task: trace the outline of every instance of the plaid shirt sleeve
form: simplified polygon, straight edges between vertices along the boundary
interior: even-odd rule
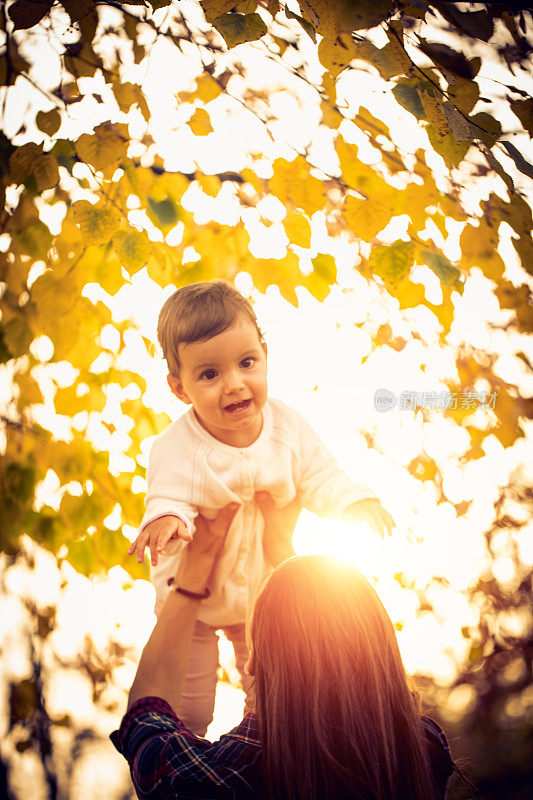
[[[169,704],[161,698],[145,697],[133,704],[123,719],[119,730],[110,734],[113,744],[129,763],[135,789],[139,798],[143,800],[212,800],[235,798],[243,799],[261,797],[260,747],[255,717],[249,713],[238,726],[215,743],[198,737],[188,730],[174,713]]]
[[[432,719],[426,716],[421,717],[422,726],[427,742],[430,765],[437,794],[437,800],[445,800],[448,790],[449,779],[453,771],[453,763],[448,742],[444,733],[438,724]]]

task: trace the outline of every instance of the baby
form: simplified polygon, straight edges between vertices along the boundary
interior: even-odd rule
[[[201,604],[178,715],[192,731],[203,737],[213,714],[218,664],[218,643],[216,631],[221,629],[233,644],[245,692],[251,684],[243,669],[247,658],[244,624],[249,606],[263,578],[272,566],[263,549],[264,520],[255,496],[271,498],[277,507],[285,507],[297,497],[300,504],[321,516],[367,521],[379,534],[390,533],[393,522],[370,489],[348,478],[311,428],[292,408],[267,396],[267,348],[251,305],[234,287],[222,280],[185,286],[174,293],[164,304],[158,322],[158,336],[169,370],[167,381],[173,393],[192,408],[157,437],[151,449],[148,469],[146,507],[139,534],[129,551],[143,561],[145,546],[150,548],[152,578],[156,593],[156,614],[163,603],[185,542],[192,539],[196,514],[213,519],[223,506],[239,505],[211,579],[209,595]]]

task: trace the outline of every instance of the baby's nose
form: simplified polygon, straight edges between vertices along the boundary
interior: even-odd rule
[[[228,394],[234,393],[242,388],[243,384],[242,376],[240,374],[238,370],[232,370],[226,374],[225,379],[225,392]]]

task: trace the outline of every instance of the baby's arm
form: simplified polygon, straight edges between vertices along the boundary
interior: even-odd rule
[[[394,520],[390,514],[381,504],[379,500],[375,499],[366,499],[354,503],[344,511],[343,517],[349,521],[356,522],[365,522],[372,530],[383,538],[387,535],[391,535],[392,529],[395,524]]]
[[[339,468],[336,461],[314,431],[304,420],[300,418],[301,424],[300,474],[298,488],[302,501],[302,505],[320,516],[331,517],[341,517],[354,522],[366,521],[374,531],[382,536],[386,533],[390,534],[394,522],[391,516],[381,505],[379,500],[368,486],[355,483],[344,471]]]
[[[128,550],[128,555],[136,552],[139,563],[143,561],[145,548],[150,547],[152,565],[158,564],[158,556],[168,543],[176,540],[191,541],[194,521],[198,510],[186,497],[188,493],[186,487],[190,486],[191,466],[185,448],[165,433],[154,441],[150,453],[147,474],[146,510],[139,529],[139,534]],[[177,545],[167,546],[167,553],[176,552]]]

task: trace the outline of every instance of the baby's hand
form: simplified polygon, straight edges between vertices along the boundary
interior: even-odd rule
[[[383,538],[387,535],[391,535],[392,529],[395,525],[394,519],[381,505],[379,500],[370,498],[355,503],[350,506],[345,513],[345,517],[354,522],[365,522],[371,528],[373,532],[378,534]]]
[[[151,563],[155,566],[158,562],[158,555],[162,550],[169,540],[179,538],[189,542],[192,538],[185,523],[178,517],[171,515],[166,515],[152,521],[145,526],[137,538],[131,545],[128,551],[128,556],[137,551],[137,559],[140,564],[143,560],[145,547],[149,546],[151,554]]]

